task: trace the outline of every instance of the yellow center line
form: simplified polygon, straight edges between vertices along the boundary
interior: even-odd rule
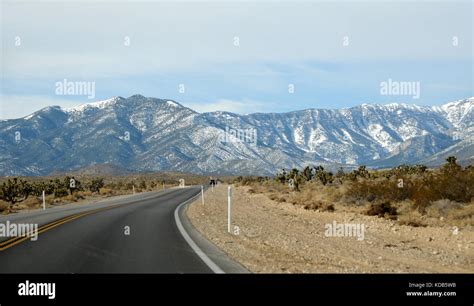
[[[100,208],[98,209],[82,213],[80,213],[65,217],[59,220],[54,221],[42,226],[36,231],[39,236],[39,234],[56,227],[65,223],[69,222],[87,215],[115,208],[123,205],[116,205],[116,206]],[[34,233],[30,233],[26,235],[19,237],[15,237],[7,240],[0,243],[0,251],[3,251],[26,240],[31,239],[31,235]]]

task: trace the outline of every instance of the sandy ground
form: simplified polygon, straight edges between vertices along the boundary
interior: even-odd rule
[[[227,185],[220,185],[212,192],[210,188],[205,194],[205,205],[202,205],[200,198],[188,207],[187,213],[192,223],[203,235],[252,272],[277,273],[455,273],[474,273],[474,231],[470,229],[455,231],[449,226],[441,227],[414,227],[397,224],[393,221],[352,212],[339,212],[336,206],[336,212],[321,212],[311,211],[286,203],[278,203],[261,194],[249,194],[246,187],[234,187],[232,234],[227,233]],[[336,237],[326,235],[326,224],[333,224],[334,220],[338,224],[359,224],[365,227],[363,241],[354,236]]]

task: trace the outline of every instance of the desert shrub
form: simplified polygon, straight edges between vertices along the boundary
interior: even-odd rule
[[[474,226],[474,203],[469,203],[471,204],[463,205],[458,209],[453,209],[448,211],[448,214],[446,219],[450,220],[455,224],[459,226]]]
[[[323,199],[320,189],[325,188],[319,184],[319,186],[314,183],[305,185],[304,189],[301,190],[301,192],[285,194],[279,197],[278,202],[288,202],[302,207],[305,209],[309,210],[330,211],[334,211],[334,206]]]
[[[121,180],[116,183],[116,188],[120,190],[122,190],[124,187],[124,182]]]
[[[329,204],[325,202],[321,201],[316,201],[314,202],[308,203],[303,206],[305,210],[316,210],[323,211],[334,212],[335,210],[334,206],[333,204]]]
[[[370,216],[374,216],[383,217],[391,219],[396,219],[397,213],[397,209],[391,205],[391,203],[387,201],[382,201],[384,202],[371,203],[370,206],[366,212],[366,214]]]
[[[32,182],[31,185],[32,189],[31,194],[38,197],[42,195],[42,194],[44,190],[46,195],[51,194],[54,192],[54,187],[47,182],[43,181],[39,182]]]
[[[356,180],[357,178],[361,178],[366,179],[370,178],[370,174],[367,169],[365,165],[361,165],[358,169],[354,170],[353,171],[349,176],[352,180]]]
[[[439,192],[439,199],[445,198],[453,201],[467,203],[474,197],[474,169],[470,167],[463,169],[456,163],[456,159],[453,157],[449,157],[446,164],[441,169],[439,173],[436,177],[436,181],[433,183]]]
[[[416,184],[417,180],[414,178],[409,179],[408,177],[403,178],[403,187],[398,186],[400,177],[398,178],[394,178],[387,180],[382,178],[376,179],[358,179],[350,182],[348,188],[347,193],[352,196],[354,201],[364,201],[372,202],[376,200],[397,201],[402,201],[406,199],[411,198],[416,189]]]
[[[64,197],[68,195],[69,193],[67,188],[63,187],[59,187],[54,190],[54,197],[57,198]]]
[[[471,167],[463,169],[457,164],[455,158],[447,158],[448,163],[435,173],[431,173],[424,176],[412,197],[415,203],[415,208],[424,213],[429,206],[434,202],[444,199],[461,203],[468,203],[473,199],[474,195],[474,173]]]
[[[30,194],[32,190],[31,185],[27,181],[16,178],[12,178],[14,179],[9,179],[5,182],[3,182],[0,188],[1,194],[2,199],[13,204],[26,200]]]
[[[383,184],[365,179],[356,179],[349,183],[347,192],[354,202],[366,201],[371,202],[377,199],[385,199],[388,193],[387,184],[383,183]]]
[[[385,173],[388,176],[401,176],[415,174],[422,174],[426,172],[427,171],[427,167],[423,165],[414,165],[414,166],[403,164],[405,165],[400,165],[391,169],[391,170]]]
[[[268,196],[271,200],[275,200],[278,199],[278,195],[274,193],[270,193]]]
[[[342,167],[340,167],[337,172],[335,176],[335,181],[340,184],[342,184],[344,181],[346,177],[346,173],[344,171]]]
[[[298,169],[294,168],[287,174],[285,182],[290,182],[291,179],[293,183],[293,190],[299,192],[300,190],[300,186],[303,182],[304,180],[302,176],[301,177],[300,172]]]
[[[460,209],[462,206],[461,204],[447,199],[443,199],[432,202],[430,206],[426,208],[426,212],[428,216],[437,218],[444,217],[448,216],[452,210]]]
[[[306,181],[311,181],[313,179],[315,172],[310,166],[307,166],[302,170],[301,175],[305,182]]]
[[[89,185],[89,190],[92,192],[99,192],[102,187],[103,189],[104,185],[104,179],[102,178],[93,178]]]
[[[252,185],[252,184],[257,182],[260,183],[267,181],[269,179],[268,177],[256,176],[238,176],[237,178],[233,180],[233,183],[237,185],[246,186]]]
[[[278,183],[284,184],[286,183],[287,175],[286,171],[287,170],[283,169],[277,173],[275,179],[275,181],[280,182]]]
[[[440,169],[433,171],[427,171],[425,167],[421,166],[415,166],[411,167],[405,166],[392,169],[389,174],[377,175],[373,174],[369,179],[360,177],[350,181],[348,184],[347,193],[348,198],[353,202],[366,202],[382,201],[397,202],[407,200],[413,201],[413,207],[422,213],[426,213],[427,208],[431,206],[433,202],[443,199],[461,203],[469,203],[474,196],[474,172],[471,167],[464,169],[457,165],[455,159],[448,158],[448,163]],[[401,188],[399,185],[399,179],[401,182]]]
[[[335,208],[333,204],[327,204],[323,206],[322,209],[323,211],[334,212],[335,210]]]
[[[333,182],[333,176],[332,172],[328,172],[324,170],[324,167],[320,166],[318,166],[314,168],[314,177],[318,179],[323,185],[326,185]]]

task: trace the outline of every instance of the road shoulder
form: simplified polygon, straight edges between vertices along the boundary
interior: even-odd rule
[[[251,273],[239,263],[233,260],[223,251],[214,244],[204,237],[193,225],[189,219],[187,212],[189,204],[190,203],[186,203],[186,205],[180,205],[177,211],[182,225],[187,233],[195,244],[222,270],[226,273]]]

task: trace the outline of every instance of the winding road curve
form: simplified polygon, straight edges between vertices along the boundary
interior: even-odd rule
[[[179,211],[184,203],[199,195],[201,186],[191,186],[112,199],[89,205],[76,205],[62,208],[58,207],[50,209],[0,217],[0,222],[39,223],[40,233],[36,242],[26,239],[22,241],[6,240],[0,241],[0,273],[210,273],[223,271],[198,248],[181,224]]]

